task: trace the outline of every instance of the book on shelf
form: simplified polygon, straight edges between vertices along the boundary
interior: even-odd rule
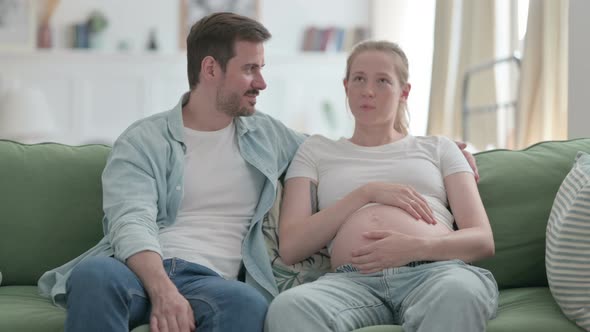
[[[357,43],[367,38],[367,29],[363,27],[346,28],[338,27],[328,27],[322,28],[314,26],[309,26],[304,31],[302,46],[301,47],[302,51],[319,52],[338,52],[349,51]]]

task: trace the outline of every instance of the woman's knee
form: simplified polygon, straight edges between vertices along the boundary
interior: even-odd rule
[[[287,321],[294,322],[299,322],[309,320],[312,315],[317,313],[322,310],[323,306],[316,304],[313,296],[302,291],[304,286],[298,286],[298,288],[294,288],[278,295],[269,305],[266,321],[272,326],[275,322],[284,327]]]
[[[442,297],[446,300],[455,305],[462,305],[468,308],[475,309],[479,307],[485,308],[496,302],[497,292],[484,277],[475,272],[468,269],[458,269],[451,274],[440,279],[437,289],[442,293]]]

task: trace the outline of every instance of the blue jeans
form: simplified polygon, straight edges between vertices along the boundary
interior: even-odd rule
[[[495,280],[489,271],[466,264],[458,260],[451,260],[424,264],[411,267],[407,266],[387,269],[374,274],[362,274],[350,265],[345,265],[313,282],[295,287],[282,293],[272,301],[266,319],[265,330],[273,332],[306,331],[350,331],[364,327],[378,325],[402,325],[405,332],[422,331],[439,331],[470,332],[485,331],[487,320],[495,317],[498,299],[498,290]]]
[[[67,314],[65,331],[128,331],[140,325],[149,324],[151,305],[143,285],[136,275],[123,263],[111,257],[93,257],[83,261],[75,267],[67,283]],[[169,277],[192,307],[199,332],[212,331],[262,331],[268,302],[258,291],[242,282],[224,279],[209,268],[179,259],[178,258],[164,260],[163,265]]]

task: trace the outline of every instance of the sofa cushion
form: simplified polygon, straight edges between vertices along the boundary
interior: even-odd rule
[[[102,145],[91,145],[74,147],[58,144],[46,144],[26,145],[4,140],[0,140],[0,230],[0,269],[3,275],[2,285],[36,285],[37,280],[44,271],[61,265],[93,246],[102,236],[102,201],[101,176],[110,148]]]
[[[66,314],[65,310],[52,304],[50,300],[44,297],[39,296],[37,287],[33,286],[8,286],[0,288],[0,331],[23,332],[62,332],[64,329],[64,325]],[[133,329],[132,332],[149,332],[149,325],[146,324]]]
[[[561,185],[555,199],[547,227],[546,244],[546,265],[548,281],[552,294],[565,314],[590,332],[590,155],[580,152],[576,158],[574,166]]]
[[[330,257],[326,248],[299,263],[292,265],[288,265],[283,262],[279,254],[278,230],[279,222],[279,216],[282,194],[282,186],[279,181],[277,188],[277,197],[272,208],[267,214],[263,220],[262,228],[266,242],[269,257],[271,261],[272,268],[279,292],[281,292],[300,284],[310,282],[315,280],[326,273],[330,271]]]
[[[0,289],[0,331],[13,331],[34,332],[38,331],[49,332],[54,332],[63,331],[64,327],[65,310],[55,306],[49,299],[38,295],[38,291],[36,286],[2,286]]]
[[[590,152],[590,139],[575,139],[577,140],[543,142],[520,151],[496,150],[475,154],[481,177],[478,186],[494,235],[496,251],[495,256],[481,261],[475,264],[493,272],[500,289],[519,287],[547,286],[545,267],[545,232],[553,201],[561,183],[571,168],[574,158],[579,151]]]
[[[546,332],[579,332],[583,330],[567,319],[562,313],[552,297],[548,287],[535,287],[533,288],[526,288],[505,290],[500,292],[498,313],[496,318],[489,321],[486,330],[488,332],[508,332],[523,331]],[[375,326],[356,330],[355,332],[400,332],[403,330],[398,326]]]

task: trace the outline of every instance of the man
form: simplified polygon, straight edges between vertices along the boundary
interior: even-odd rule
[[[55,304],[67,306],[66,331],[125,331],[149,322],[151,331],[218,331],[262,331],[268,303],[278,293],[261,230],[261,221],[275,201],[277,179],[286,169],[304,136],[289,129],[276,120],[254,109],[259,92],[267,87],[261,73],[264,62],[263,43],[272,36],[261,24],[248,18],[229,13],[217,13],[203,18],[193,26],[186,41],[190,92],[184,95],[174,109],[139,121],[126,130],[115,143],[103,173],[104,237],[95,247],[72,261],[43,275],[39,281],[41,293],[52,298]],[[238,282],[240,271],[246,283]]]
[[[229,13],[217,13],[204,18],[193,26],[187,39],[189,91],[174,109],[139,121],[126,130],[115,143],[103,174],[104,237],[96,247],[66,265],[44,274],[39,282],[41,292],[67,308],[66,331],[125,331],[149,322],[152,331],[189,331],[198,326],[198,331],[262,331],[268,301],[278,293],[269,262],[261,230],[261,221],[274,202],[278,175],[284,172],[304,136],[289,129],[269,116],[255,112],[256,97],[267,86],[260,71],[264,65],[263,43],[272,36],[261,24],[248,18]],[[243,261],[246,284],[236,281]]]

